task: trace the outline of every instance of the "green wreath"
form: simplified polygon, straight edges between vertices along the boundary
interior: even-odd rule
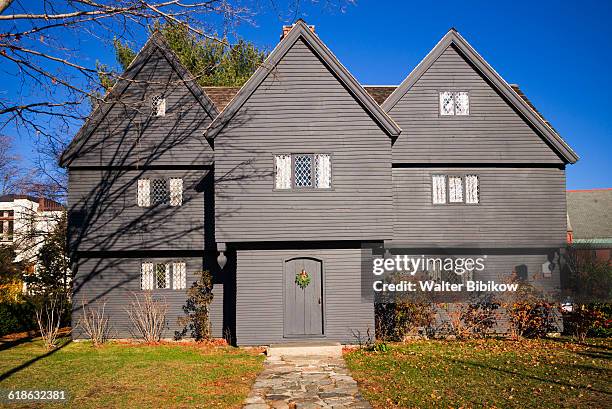
[[[297,273],[295,278],[295,282],[300,288],[304,289],[310,284],[311,280],[311,278],[307,272],[303,269],[301,272]]]

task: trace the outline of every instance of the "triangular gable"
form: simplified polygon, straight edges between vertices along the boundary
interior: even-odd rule
[[[382,108],[388,113],[442,54],[449,46],[454,45],[457,49],[495,88],[538,132],[558,153],[567,163],[575,163],[579,157],[552,127],[545,122],[542,117],[521,98],[517,93],[474,49],[455,29],[451,29],[416,67],[388,98],[382,103]]]
[[[71,142],[61,155],[59,163],[62,167],[67,166],[72,160],[79,147],[86,141],[90,134],[94,131],[133,81],[155,51],[159,50],[172,67],[212,120],[217,116],[218,112],[214,104],[187,69],[181,64],[178,58],[170,48],[160,32],[156,31],[152,35],[111,89],[101,103],[97,106],[77,133]]]
[[[322,41],[310,30],[304,21],[300,19],[295,24],[266,59],[219,115],[209,126],[205,133],[206,139],[213,139],[234,116],[265,79],[276,65],[282,60],[285,55],[300,38],[308,45],[334,75],[346,88],[350,93],[388,135],[392,137],[397,137],[401,131],[399,127],[375,101],[342,64],[338,60]]]

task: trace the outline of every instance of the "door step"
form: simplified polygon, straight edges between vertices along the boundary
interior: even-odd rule
[[[340,357],[342,356],[342,344],[335,342],[328,342],[322,341],[320,342],[297,342],[278,344],[273,344],[268,347],[266,351],[267,356],[275,356],[279,357],[288,356],[298,356],[302,357],[307,356],[317,356]]]

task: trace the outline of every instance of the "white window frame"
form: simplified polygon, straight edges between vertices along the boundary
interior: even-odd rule
[[[274,190],[304,190],[308,191],[313,190],[329,190],[333,189],[333,154],[329,153],[284,153],[273,155],[274,177]],[[296,156],[308,156],[311,160],[311,186],[297,186],[295,174],[296,160]],[[321,166],[328,166],[328,178],[324,179],[318,179],[321,172]],[[284,178],[284,181],[280,179],[281,173],[286,171],[286,168],[281,168],[282,165],[284,167],[289,166],[289,176]],[[284,164],[279,163],[284,160]]]
[[[460,116],[470,116],[470,99],[468,91],[451,91],[447,90],[445,91],[440,91],[438,95],[439,95],[439,115],[443,117]],[[444,101],[450,97],[451,103],[451,109],[447,110],[446,111]],[[461,101],[465,102],[462,105]]]
[[[446,175],[440,174],[432,174],[432,203],[435,205],[442,205],[447,203],[447,181]],[[443,185],[440,187],[440,183]]]
[[[170,178],[168,183],[169,189],[169,206],[181,206],[183,202],[183,178]]]
[[[433,205],[477,205],[481,203],[480,192],[480,176],[477,174],[431,174],[432,183],[431,187],[432,201]],[[443,187],[436,196],[436,178],[442,178]],[[454,184],[456,189],[458,187],[459,194],[458,195],[451,185],[455,180],[460,180],[459,185]],[[468,183],[468,179],[475,181],[475,184]],[[457,200],[459,195],[461,200]],[[440,196],[442,198],[437,200]]]
[[[154,274],[154,263],[150,262],[143,262],[141,265],[141,289],[149,291],[155,289]]]
[[[179,290],[186,289],[186,263],[182,261],[172,262],[172,289]]]
[[[152,110],[153,114],[158,117],[162,117],[166,115],[166,98],[162,95],[156,95],[151,98]]]
[[[151,205],[150,190],[150,179],[146,178],[141,178],[143,179],[138,179],[137,198],[137,205],[140,207],[148,207]]]

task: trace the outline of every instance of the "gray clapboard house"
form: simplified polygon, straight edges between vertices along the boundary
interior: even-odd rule
[[[380,243],[413,247],[475,247],[512,248],[524,253],[520,261],[528,274],[541,272],[547,248],[564,246],[566,230],[565,165],[576,162],[577,156],[517,89],[507,84],[453,28],[398,87],[362,87],[311,29],[301,19],[288,30],[264,63],[241,89],[200,88],[158,34],[154,34],[110,93],[106,103],[98,107],[61,158],[69,173],[69,241],[75,267],[73,319],[78,320],[81,304],[105,302],[118,338],[130,336],[130,325],[125,310],[133,294],[149,291],[168,300],[168,337],[177,329],[188,287],[200,269],[212,271],[215,284],[211,315],[214,336],[228,336],[240,346],[309,339],[354,342],[353,333],[374,331],[374,305],[361,298],[361,250],[363,243]],[[518,260],[501,251],[490,269],[512,271]],[[558,286],[559,274],[544,274],[545,286]],[[296,276],[306,273],[311,282],[303,289],[296,284]]]

